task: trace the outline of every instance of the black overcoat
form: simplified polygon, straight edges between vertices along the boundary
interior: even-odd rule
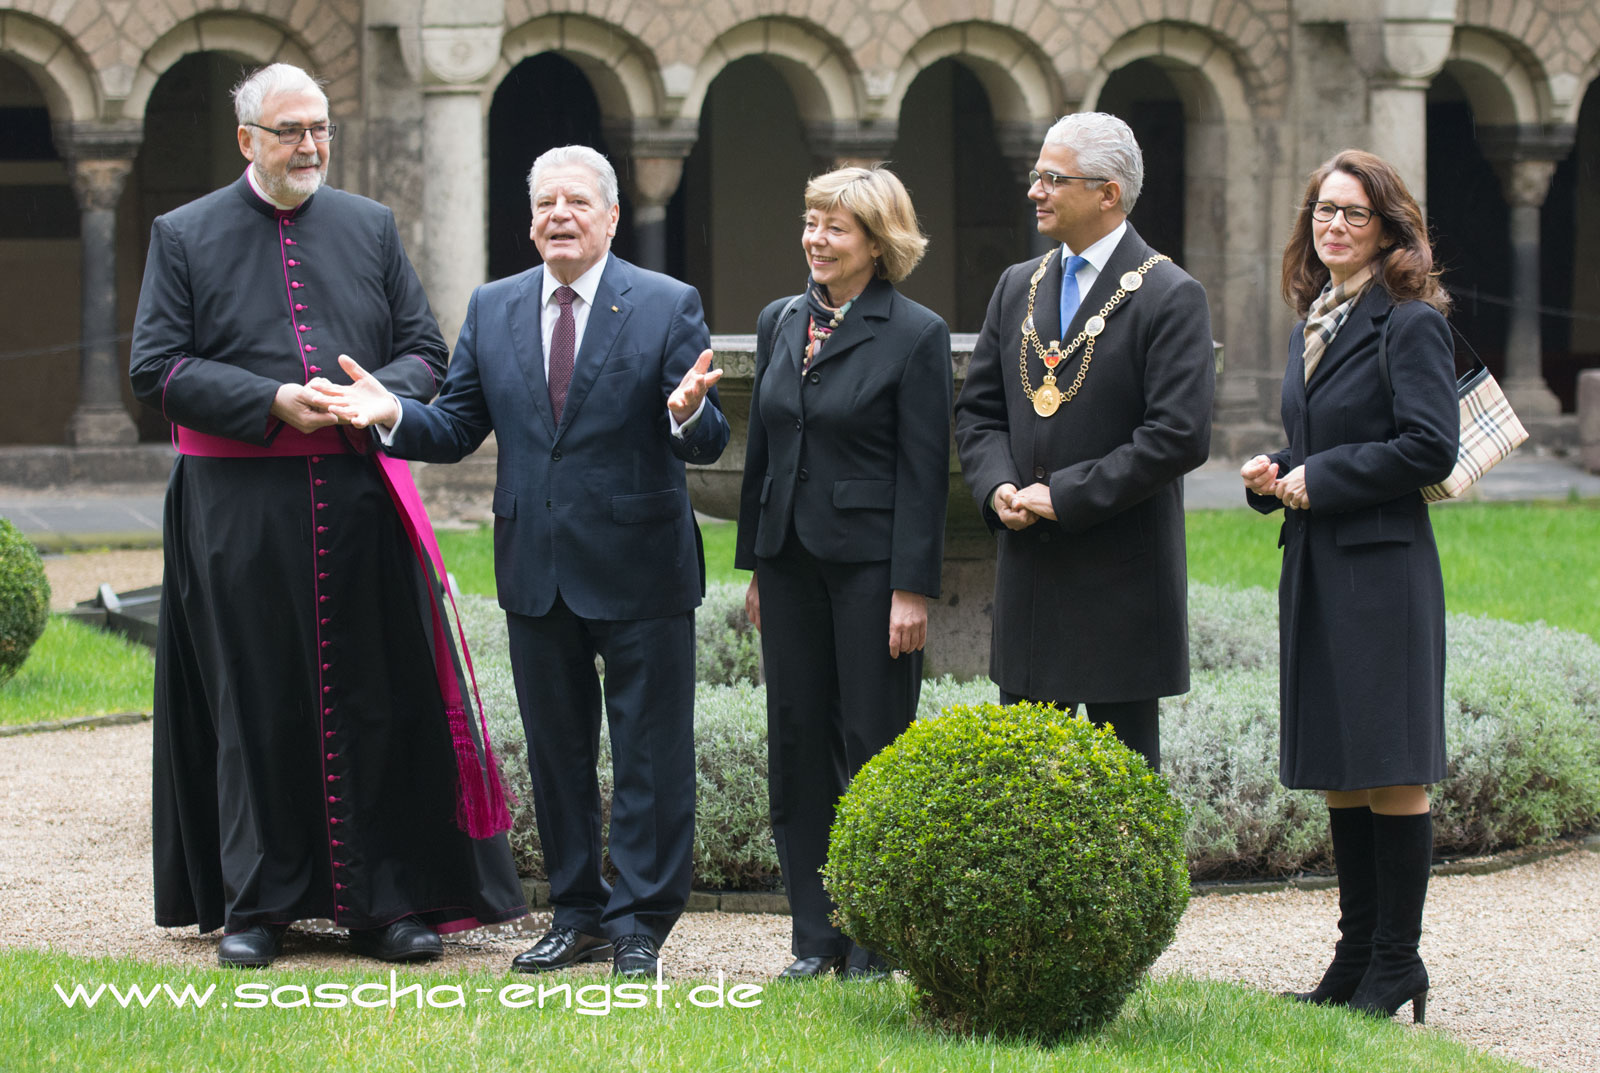
[[[995,289],[956,408],[956,436],[964,477],[999,542],[990,675],[1004,691],[1026,697],[1085,702],[1121,702],[1183,693],[1189,682],[1182,475],[1205,461],[1209,451],[1214,368],[1210,318],[1203,287],[1170,260],[1157,263],[1109,315],[1078,395],[1048,419],[1037,416],[1021,388],[1019,352],[1031,278],[1037,259],[1009,267]],[[1130,225],[1064,333],[1069,341],[1118,289],[1121,278],[1155,254]],[[1047,480],[1058,522],[1041,521],[1017,533],[1001,527],[991,503],[994,490],[1008,481],[1020,487]],[[1033,315],[1042,340],[1064,338],[1058,330],[1062,256],[1057,250],[1037,288]],[[1056,370],[1064,391],[1080,368],[1082,349]],[[1028,374],[1037,388],[1046,370],[1030,346]]]
[[[1284,553],[1280,587],[1280,779],[1287,787],[1339,790],[1434,783],[1444,776],[1443,694],[1445,631],[1442,575],[1429,517],[1419,489],[1446,477],[1455,463],[1460,426],[1450,329],[1444,317],[1420,301],[1394,305],[1380,285],[1364,294],[1324,354],[1308,384],[1303,373],[1304,322],[1293,329],[1283,389],[1282,415],[1290,446],[1271,456],[1282,474],[1304,464],[1309,511],[1287,510],[1279,541]],[[1383,385],[1378,362],[1379,337],[1387,320],[1392,397]],[[1283,506],[1278,499],[1246,493],[1251,505],[1265,512]]]

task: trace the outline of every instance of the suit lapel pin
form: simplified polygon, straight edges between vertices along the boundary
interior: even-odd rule
[[[611,307],[612,312],[620,312],[619,307],[613,304]]]

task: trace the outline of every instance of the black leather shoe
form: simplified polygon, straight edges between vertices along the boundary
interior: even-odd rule
[[[533,973],[557,970],[578,963],[606,960],[612,953],[612,944],[605,938],[585,934],[567,927],[552,927],[534,947],[514,958],[511,968],[518,972]]]
[[[287,928],[284,924],[263,923],[250,926],[238,932],[222,936],[218,948],[218,960],[224,967],[267,967],[280,955],[283,935]]]
[[[615,950],[613,974],[622,977],[655,979],[658,973],[659,961],[658,945],[649,935],[637,934],[621,937],[615,941]]]
[[[889,980],[892,974],[892,964],[883,956],[856,945],[852,951],[847,963],[842,972],[843,979],[854,982],[883,982]]]
[[[799,958],[777,976],[777,980],[799,980],[819,978],[825,975],[841,973],[845,969],[846,959],[842,955]]]
[[[351,949],[356,954],[390,962],[416,962],[433,960],[442,954],[442,943],[438,934],[414,916],[406,916],[382,928],[350,930]]]

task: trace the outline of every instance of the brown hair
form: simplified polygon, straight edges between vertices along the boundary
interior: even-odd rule
[[[827,212],[839,208],[851,213],[866,232],[869,239],[879,243],[881,254],[875,274],[895,284],[906,278],[920,260],[928,243],[917,222],[909,195],[899,178],[885,167],[872,168],[845,167],[811,179],[805,190],[804,201],[806,209]]]
[[[1331,276],[1328,268],[1318,259],[1313,240],[1311,212],[1324,181],[1334,172],[1344,172],[1360,182],[1390,244],[1380,249],[1374,259],[1374,277],[1396,301],[1417,299],[1448,315],[1451,299],[1440,283],[1425,222],[1420,209],[1394,167],[1375,155],[1361,150],[1347,149],[1335,155],[1312,173],[1283,256],[1281,288],[1284,299],[1299,316],[1304,316]]]

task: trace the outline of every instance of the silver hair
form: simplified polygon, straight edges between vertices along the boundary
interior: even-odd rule
[[[1121,192],[1118,208],[1125,215],[1131,212],[1142,189],[1143,175],[1142,153],[1132,131],[1123,120],[1107,113],[1085,112],[1066,115],[1051,126],[1044,139],[1044,145],[1062,145],[1072,149],[1077,159],[1077,168],[1084,175],[1105,176],[1118,182]]]
[[[609,208],[619,203],[619,188],[616,173],[606,157],[590,147],[581,145],[568,145],[550,149],[540,155],[534,162],[528,176],[528,188],[531,202],[536,192],[541,171],[548,168],[571,165],[585,166],[596,174],[600,193],[606,203],[601,208]]]
[[[232,95],[237,120],[240,125],[260,123],[264,101],[276,94],[306,92],[314,93],[321,98],[326,110],[328,101],[320,82],[299,67],[284,63],[274,63],[258,69],[233,88]]]

